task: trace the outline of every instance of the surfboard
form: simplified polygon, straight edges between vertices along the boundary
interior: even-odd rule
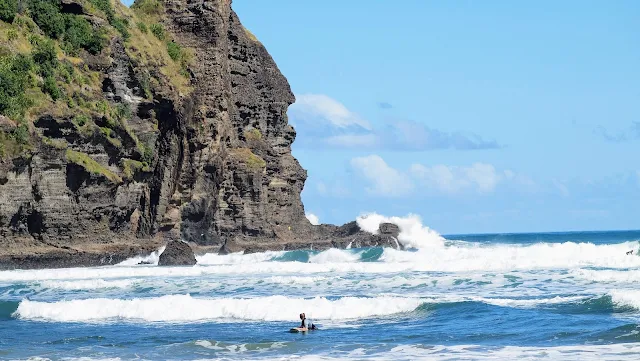
[[[292,333],[305,332],[309,330],[306,328],[291,328],[290,331]]]

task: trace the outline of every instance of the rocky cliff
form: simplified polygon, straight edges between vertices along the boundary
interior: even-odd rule
[[[296,133],[287,121],[286,110],[295,100],[287,81],[261,43],[240,22],[229,0],[138,0],[130,9],[108,0],[0,0],[17,3],[13,16],[0,16],[0,82],[23,84],[15,89],[0,87],[0,268],[75,266],[114,264],[126,258],[151,251],[171,240],[183,240],[200,250],[251,250],[341,246],[365,236],[355,225],[312,227],[305,217],[300,196],[307,174],[290,152]],[[59,16],[61,27],[50,24]],[[364,243],[386,242],[368,238]]]

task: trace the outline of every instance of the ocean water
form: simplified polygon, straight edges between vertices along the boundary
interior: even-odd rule
[[[317,251],[271,252],[246,255],[205,255],[198,257],[198,265],[191,267],[160,267],[153,265],[135,265],[142,259],[133,259],[116,266],[94,268],[0,271],[0,360],[331,360],[637,360],[640,356],[640,257],[635,255],[639,247],[640,231],[442,236],[422,225],[417,217],[388,219],[375,215],[357,220],[364,229],[375,230],[380,222],[393,220],[402,227],[398,241],[410,249],[377,248]],[[298,324],[303,311],[320,329],[306,334],[287,332]],[[157,263],[158,252],[144,258]]]

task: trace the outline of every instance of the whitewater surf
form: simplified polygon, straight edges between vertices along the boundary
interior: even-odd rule
[[[157,262],[161,250],[111,267],[4,271],[0,273],[0,358],[9,360],[42,359],[56,360],[155,359],[197,360],[206,359],[281,359],[291,357],[328,360],[345,358],[368,360],[452,359],[485,359],[630,360],[639,357],[640,320],[640,257],[625,253],[637,246],[640,232],[619,232],[507,235],[442,236],[422,225],[417,217],[393,218],[371,215],[357,220],[362,228],[374,232],[378,223],[392,221],[400,225],[399,247],[314,251],[269,252],[252,254],[200,255],[194,267],[158,267]],[[302,333],[283,332],[299,325],[298,315],[303,312],[324,331],[308,338]]]

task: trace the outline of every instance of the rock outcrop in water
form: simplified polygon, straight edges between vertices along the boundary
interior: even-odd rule
[[[187,243],[180,241],[170,241],[167,245],[165,249],[159,257],[158,266],[191,266],[197,263],[195,256],[192,249]]]
[[[39,45],[52,43],[58,55],[48,60],[53,70],[44,74],[42,64],[24,71],[32,79],[47,78],[23,95],[40,94],[23,109],[14,112],[0,108],[0,153],[0,268],[28,268],[114,264],[130,256],[150,252],[175,239],[189,242],[195,249],[251,252],[263,250],[360,246],[389,243],[388,237],[364,233],[353,223],[342,226],[312,226],[305,217],[300,196],[307,174],[290,152],[296,133],[287,121],[286,110],[295,100],[287,81],[261,43],[239,21],[228,0],[138,0],[131,9],[102,0],[42,0],[51,2],[62,13],[105,33],[99,51],[89,45],[76,49],[69,42],[47,37],[27,14],[16,14],[10,27],[15,36],[0,39],[0,56],[19,64],[18,52],[41,62]],[[28,37],[33,27],[38,35],[31,53],[26,52]]]

